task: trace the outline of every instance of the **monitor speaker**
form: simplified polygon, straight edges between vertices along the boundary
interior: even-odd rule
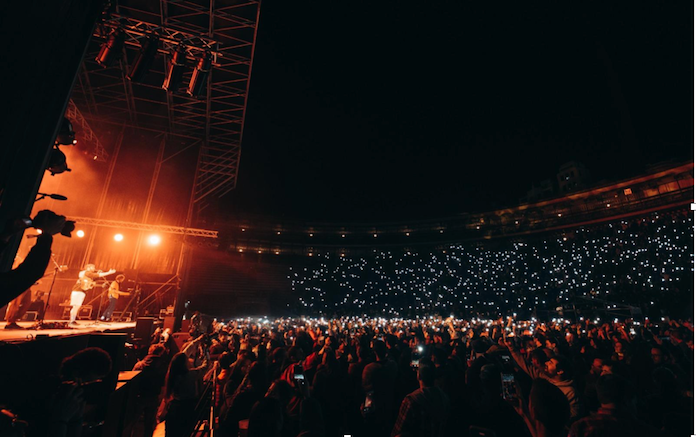
[[[149,340],[151,336],[154,331],[154,326],[155,318],[151,317],[138,317],[136,323],[134,335],[134,339]]]

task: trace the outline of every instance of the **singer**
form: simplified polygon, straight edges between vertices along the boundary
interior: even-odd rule
[[[115,273],[116,269],[111,269],[106,272],[100,271],[95,271],[95,264],[87,264],[84,270],[80,271],[77,282],[73,287],[70,304],[72,307],[70,313],[70,325],[77,325],[76,319],[80,308],[86,297],[86,291],[90,290],[94,287],[96,279]]]

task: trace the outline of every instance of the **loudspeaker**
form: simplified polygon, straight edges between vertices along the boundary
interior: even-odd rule
[[[90,320],[91,318],[93,309],[91,305],[84,305],[79,308],[77,319],[80,320]]]
[[[125,314],[121,311],[114,311],[111,319],[112,321],[127,322],[131,322],[132,320],[132,312],[130,311],[126,312]]]
[[[25,321],[36,321],[38,317],[38,312],[36,311],[27,311],[23,317],[22,320]]]
[[[154,329],[153,327],[155,318],[151,317],[138,317],[136,323],[134,334],[134,339],[138,339],[145,340],[149,341]]]

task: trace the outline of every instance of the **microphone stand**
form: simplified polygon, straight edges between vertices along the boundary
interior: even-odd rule
[[[101,311],[103,304],[103,298],[105,293],[107,292],[108,288],[104,288],[104,283],[102,286],[102,290],[100,293],[100,302],[98,311],[97,316],[95,322],[95,324],[99,324],[101,321],[100,317],[101,315]],[[105,279],[105,284],[109,284],[109,286],[111,285],[109,281]]]
[[[51,259],[54,264],[54,271],[52,276],[52,280],[46,300],[45,307],[40,317],[35,326],[35,329],[43,329],[43,325],[46,313],[48,312],[50,304],[50,299],[52,291],[53,290],[57,275],[61,268],[61,266],[56,262],[53,254],[51,254]]]

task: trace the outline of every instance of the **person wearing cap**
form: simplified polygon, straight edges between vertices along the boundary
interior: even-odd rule
[[[116,276],[116,280],[111,283],[108,290],[109,304],[104,314],[102,315],[101,320],[106,321],[110,321],[120,295],[131,295],[127,292],[120,291],[121,285],[125,279],[125,275],[120,274]]]

